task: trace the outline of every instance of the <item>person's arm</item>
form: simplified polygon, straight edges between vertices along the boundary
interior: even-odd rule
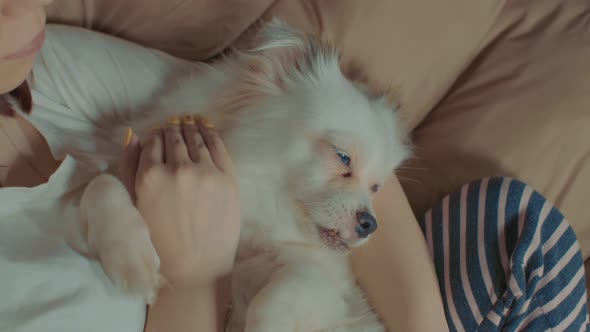
[[[205,284],[187,285],[172,288],[170,287],[165,287],[159,292],[157,300],[155,304],[149,307],[146,324],[145,332],[150,332],[173,331],[177,332],[212,331],[223,331],[228,307],[231,294],[231,275],[218,280],[217,282]]]
[[[360,284],[388,328],[393,331],[448,331],[442,300],[433,264],[426,242],[398,181],[394,179],[388,182],[376,196],[374,202],[375,211],[380,221],[379,230],[367,244],[353,251],[352,259],[353,267]]]
[[[258,20],[272,3],[272,0],[245,1],[239,0],[224,0],[223,6],[218,5],[217,0],[195,1],[142,0],[54,0],[48,8],[48,22],[80,26],[90,28],[138,43],[144,46],[155,48],[184,59],[202,61],[214,56],[227,47],[249,27]],[[237,11],[241,15],[234,15]]]
[[[137,138],[133,136],[125,149],[121,171],[123,181],[129,190],[135,193],[138,208],[149,227],[152,241],[160,258],[160,271],[165,281],[154,302],[148,309],[145,332],[172,331],[176,332],[189,331],[215,332],[224,330],[224,324],[231,295],[231,277],[240,231],[238,187],[231,160],[215,130],[202,124],[187,123],[182,126],[170,125],[162,132],[156,131],[141,148]]]

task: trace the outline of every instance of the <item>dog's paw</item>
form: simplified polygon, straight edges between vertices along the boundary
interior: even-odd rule
[[[119,240],[111,242],[107,248],[102,248],[100,257],[103,268],[105,272],[117,287],[125,291],[133,294],[142,296],[148,304],[154,303],[156,294],[163,280],[159,272],[160,260],[154,247],[150,239],[146,225],[142,225],[133,231],[128,233],[128,236],[120,238]]]

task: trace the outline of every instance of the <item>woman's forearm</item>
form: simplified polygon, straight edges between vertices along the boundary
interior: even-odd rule
[[[226,312],[231,296],[231,277],[226,277],[212,283],[177,287],[165,287],[160,290],[155,304],[150,306],[148,310],[146,323],[145,332],[192,332],[196,331],[211,332],[218,332],[224,330],[224,325]]]
[[[374,203],[375,210],[380,222],[379,229],[367,244],[353,251],[352,262],[359,281],[389,330],[396,331],[448,331],[443,305],[433,264],[426,243],[401,187],[397,181],[389,181],[375,198]]]

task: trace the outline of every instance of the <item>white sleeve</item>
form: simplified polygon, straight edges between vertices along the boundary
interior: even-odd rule
[[[122,137],[113,137],[106,126],[100,126],[103,119],[126,119],[131,111],[140,109],[151,97],[163,91],[168,83],[176,81],[182,76],[189,74],[197,65],[148,48],[107,35],[79,28],[59,25],[48,25],[45,44],[33,69],[32,87],[33,109],[31,116],[25,116],[41,133],[46,139],[55,158],[62,159],[67,154],[93,163],[100,168],[108,151],[119,151]]]

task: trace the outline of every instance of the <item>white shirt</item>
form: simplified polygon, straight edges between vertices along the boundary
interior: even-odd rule
[[[111,137],[108,128],[101,128],[100,119],[104,117],[123,118],[133,110],[137,110],[161,89],[181,75],[190,74],[195,67],[192,63],[106,35],[74,27],[48,25],[45,44],[33,69],[32,95],[34,103],[32,115],[26,117],[45,137],[55,158],[65,160],[47,183],[34,188],[0,188],[0,331],[20,332],[119,331],[143,331],[145,308],[140,299],[120,294],[105,276],[98,262],[82,256],[72,249],[64,240],[69,224],[77,221],[77,205],[83,187],[97,171],[106,169],[108,157],[119,155],[122,137]]]

